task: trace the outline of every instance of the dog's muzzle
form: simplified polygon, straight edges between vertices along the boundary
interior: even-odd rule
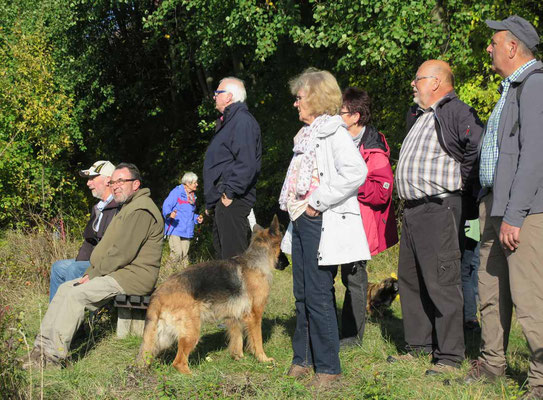
[[[278,258],[277,263],[276,261],[275,269],[279,270],[283,270],[287,267],[288,267],[290,263],[286,255],[281,251]]]

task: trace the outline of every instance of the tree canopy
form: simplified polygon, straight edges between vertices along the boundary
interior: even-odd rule
[[[373,123],[387,136],[395,159],[403,138],[405,109],[412,102],[410,83],[418,66],[426,59],[437,58],[450,62],[456,77],[456,89],[462,99],[476,108],[483,120],[487,118],[497,98],[496,89],[500,79],[492,73],[485,49],[492,33],[484,25],[485,18],[500,19],[516,13],[533,22],[539,31],[540,15],[538,2],[527,0],[484,0],[475,2],[462,0],[337,0],[333,1],[205,0],[4,0],[0,11],[0,225],[24,224],[29,211],[49,218],[75,210],[85,213],[87,194],[75,172],[99,159],[134,162],[140,169],[158,204],[162,201],[184,171],[192,170],[201,176],[204,153],[214,131],[215,111],[212,95],[221,77],[234,75],[246,81],[248,96],[247,104],[261,125],[264,150],[262,172],[258,185],[257,215],[267,221],[277,209],[277,197],[292,151],[292,138],[300,127],[288,88],[288,80],[310,66],[332,71],[342,87],[354,85],[366,88],[374,102]]]

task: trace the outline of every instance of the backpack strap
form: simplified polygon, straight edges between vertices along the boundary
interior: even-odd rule
[[[521,124],[520,121],[520,99],[522,94],[523,88],[526,82],[531,75],[538,73],[543,73],[543,69],[537,69],[530,71],[526,76],[524,80],[517,86],[516,91],[516,95],[517,105],[519,109],[518,115],[514,125],[510,134],[510,136],[514,136],[517,132],[519,129]]]

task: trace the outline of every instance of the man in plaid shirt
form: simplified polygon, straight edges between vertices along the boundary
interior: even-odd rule
[[[463,303],[461,281],[461,252],[464,241],[464,220],[475,207],[478,188],[477,157],[479,140],[482,132],[482,125],[473,109],[458,99],[454,91],[454,77],[448,63],[437,60],[428,60],[420,66],[412,83],[415,104],[408,114],[408,133],[403,143],[396,171],[396,189],[405,206],[402,225],[398,272],[405,338],[407,345],[407,354],[389,358],[390,363],[400,359],[413,359],[414,355],[424,354],[433,356],[435,366],[426,371],[426,375],[433,375],[458,368],[464,358],[463,313]]]

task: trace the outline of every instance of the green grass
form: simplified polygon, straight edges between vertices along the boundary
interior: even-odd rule
[[[204,325],[201,340],[190,359],[193,376],[182,375],[170,366],[176,349],[166,352],[145,374],[132,367],[142,339],[134,337],[121,340],[115,338],[114,321],[106,315],[94,325],[93,338],[77,342],[74,360],[70,366],[61,370],[45,370],[42,383],[38,371],[31,374],[32,398],[38,398],[41,394],[46,399],[243,399],[309,399],[313,398],[326,399],[513,399],[521,396],[519,389],[526,378],[529,353],[518,324],[514,322],[510,341],[508,378],[493,384],[477,384],[467,387],[454,381],[467,372],[468,362],[458,372],[442,377],[425,377],[424,372],[430,365],[427,360],[420,359],[414,362],[386,363],[387,356],[397,354],[403,344],[400,304],[395,301],[389,314],[379,321],[368,321],[363,345],[340,352],[344,377],[340,385],[316,395],[303,386],[308,380],[300,382],[285,376],[292,360],[291,337],[294,327],[294,304],[290,266],[286,271],[275,271],[273,289],[263,324],[264,347],[267,354],[276,360],[271,364],[260,364],[248,353],[241,361],[234,361],[228,356],[224,331],[214,323]],[[47,295],[28,287],[20,290],[20,298],[13,298],[12,307],[21,312],[25,329],[31,342],[39,327],[39,310],[45,311],[48,302]],[[370,281],[376,282],[396,272],[397,246],[368,263]],[[478,337],[468,336],[468,357],[477,356]],[[340,308],[344,290],[338,277],[336,285],[336,294]],[[448,379],[451,384],[445,384],[444,379]]]

